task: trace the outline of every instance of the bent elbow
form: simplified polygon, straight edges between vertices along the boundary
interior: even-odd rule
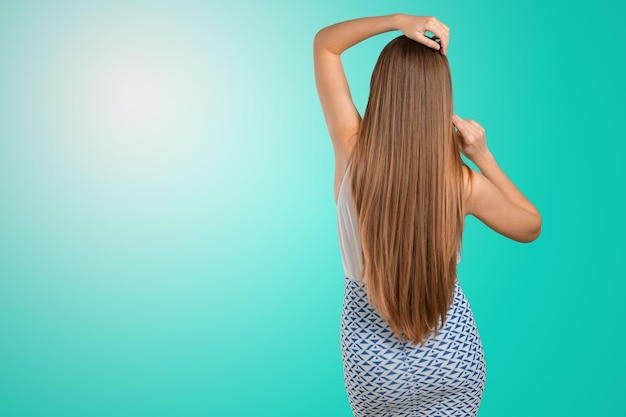
[[[542,219],[540,215],[538,215],[535,223],[530,231],[528,238],[523,242],[525,243],[529,243],[537,239],[541,233],[542,229]]]
[[[335,43],[330,36],[332,35],[328,32],[327,28],[322,28],[324,29],[319,30],[314,37],[313,46],[314,52],[320,51],[324,51],[336,55],[341,55],[342,51]]]
[[[319,30],[314,37],[313,43],[314,49],[315,49],[322,47],[322,49],[325,45],[324,46],[325,41],[324,37],[325,31],[324,33],[324,28],[320,30]]]
[[[313,44],[314,48],[317,47],[318,44],[320,40],[320,34],[321,30],[315,34],[313,41]]]

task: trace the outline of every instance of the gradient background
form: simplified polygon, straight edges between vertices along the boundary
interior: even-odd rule
[[[495,233],[473,217],[468,217],[459,276],[473,309],[485,349],[488,377],[479,416],[572,416],[617,415],[624,410],[617,400],[625,391],[623,242],[624,236],[624,81],[624,13],[611,2],[530,1],[505,4],[499,1],[377,2],[322,0],[310,3],[277,0],[261,2],[135,1],[86,2],[2,1],[0,14],[0,416],[351,416],[342,378],[339,335],[343,280],[333,196],[333,152],[315,89],[312,58],[312,39],[320,28],[346,19],[397,12],[436,16],[452,29],[449,53],[454,83],[455,111],[463,118],[474,118],[486,128],[488,144],[503,170],[543,215],[543,234],[531,244],[520,244]],[[391,32],[365,41],[344,53],[344,64],[358,110],[365,109],[371,71],[381,48],[400,32]]]

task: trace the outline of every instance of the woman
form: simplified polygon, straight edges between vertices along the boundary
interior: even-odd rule
[[[453,111],[451,78],[447,55],[450,29],[434,17],[394,14],[352,20],[329,26],[317,32],[314,43],[315,76],[319,96],[335,153],[335,187],[340,245],[344,270],[345,291],[341,322],[341,345],[346,391],[355,416],[476,415],[483,395],[486,372],[482,345],[469,304],[459,284],[456,269],[459,261],[465,215],[472,214],[498,233],[520,242],[531,242],[539,236],[542,222],[540,214],[500,169],[486,144],[485,130],[475,121],[458,117]],[[403,32],[383,49],[373,71],[366,110],[362,119],[353,103],[340,58],[342,51],[369,37],[393,30]],[[462,161],[461,152],[481,170],[476,172]],[[436,35],[432,38],[425,35],[427,31]]]

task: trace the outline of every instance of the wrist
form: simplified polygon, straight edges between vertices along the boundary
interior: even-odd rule
[[[487,149],[477,156],[476,156],[474,161],[473,162],[480,168],[482,164],[483,165],[489,164],[495,161],[495,158],[491,152]]]
[[[402,20],[403,20],[406,15],[407,14],[401,13],[395,13],[391,15],[390,14],[392,26],[396,30],[400,30]]]

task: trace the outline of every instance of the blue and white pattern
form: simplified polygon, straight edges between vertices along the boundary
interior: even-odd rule
[[[362,279],[361,262],[361,246],[358,230],[358,220],[350,191],[350,183],[347,179],[351,164],[350,160],[338,192],[337,211],[339,241],[344,272],[345,287],[340,330],[341,351],[343,363],[345,385],[351,407],[355,417],[476,416],[482,399],[486,377],[485,360],[481,340],[468,301],[456,277],[454,300],[448,310],[444,326],[438,330],[437,338],[430,337],[424,345],[413,346],[411,341],[402,342],[393,333],[388,324],[369,303]],[[457,264],[462,260],[457,252]]]
[[[344,380],[349,402],[355,417],[476,416],[482,399],[486,378],[486,369],[482,344],[469,303],[456,278],[454,301],[448,311],[445,324],[439,331],[436,338],[430,337],[424,345],[413,346],[410,341],[402,342],[393,333],[386,322],[370,304],[363,283],[344,276],[345,288],[340,330],[341,351],[344,371]]]

